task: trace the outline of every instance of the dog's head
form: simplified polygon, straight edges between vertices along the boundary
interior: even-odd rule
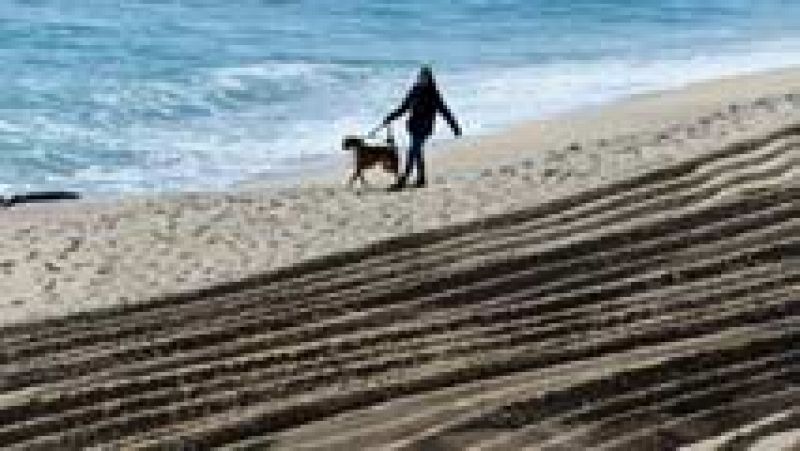
[[[343,139],[342,146],[342,150],[356,150],[364,146],[364,141],[362,138],[354,136],[348,136]]]

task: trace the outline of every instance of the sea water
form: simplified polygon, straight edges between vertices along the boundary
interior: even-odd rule
[[[341,135],[367,131],[399,102],[421,63],[432,64],[444,95],[468,134],[487,133],[525,119],[539,118],[649,90],[674,87],[692,81],[797,64],[800,60],[800,2],[791,0],[123,0],[3,0],[0,11],[0,194],[32,190],[76,190],[92,194],[155,191],[224,189],[244,180],[285,176],[324,165],[344,155],[339,148]],[[447,129],[440,124],[438,138],[447,139]]]

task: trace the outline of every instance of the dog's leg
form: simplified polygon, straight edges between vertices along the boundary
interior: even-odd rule
[[[352,187],[359,175],[361,166],[357,147],[353,152],[353,172],[348,183],[348,187]]]

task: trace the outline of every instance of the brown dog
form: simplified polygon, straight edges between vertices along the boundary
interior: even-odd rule
[[[386,143],[382,145],[377,145],[367,144],[363,138],[353,136],[349,136],[344,138],[342,146],[343,150],[352,150],[354,153],[354,172],[348,184],[352,185],[356,179],[360,179],[362,184],[366,183],[363,173],[363,171],[377,165],[381,165],[384,170],[397,176],[399,172],[399,164],[398,149],[392,138],[388,139]]]

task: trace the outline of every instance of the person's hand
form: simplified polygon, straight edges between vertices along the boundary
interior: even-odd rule
[[[386,123],[381,123],[370,131],[366,136],[368,138],[374,138],[378,131],[385,127],[386,125]]]

